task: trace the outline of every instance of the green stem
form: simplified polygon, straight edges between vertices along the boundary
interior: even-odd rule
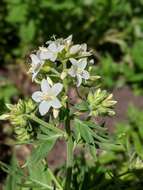
[[[73,163],[73,143],[71,134],[68,138],[67,145],[67,168],[72,167]]]
[[[49,167],[48,169],[49,173],[51,177],[55,183],[57,187],[59,190],[63,190],[62,186],[61,186],[55,177],[53,173]]]
[[[56,132],[57,133],[63,134],[63,136],[65,136],[65,132],[62,130],[56,127],[55,127],[52,125],[40,119],[33,114],[29,115],[27,115],[25,116],[32,120],[47,128],[48,128]]]
[[[67,155],[66,168],[67,172],[66,170],[66,177],[65,186],[65,190],[70,190],[71,188],[72,171],[73,161],[73,144],[72,135],[70,127],[70,117],[68,112],[67,117],[65,122],[65,126],[68,138],[67,141]],[[67,105],[67,110],[68,108],[68,103]]]

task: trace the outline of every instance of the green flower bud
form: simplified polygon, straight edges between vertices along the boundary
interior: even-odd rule
[[[32,133],[29,129],[30,127],[29,122],[26,116],[24,115],[31,113],[35,108],[35,106],[32,100],[30,99],[26,101],[20,100],[19,100],[17,104],[13,105],[8,104],[7,106],[10,111],[8,114],[3,114],[5,115],[0,116],[0,119],[6,120],[4,119],[9,119],[11,124],[12,124],[14,131],[16,135],[17,139],[21,141],[30,139],[30,137],[32,134]]]
[[[113,96],[112,94],[108,94],[107,91],[99,89],[94,92],[95,93],[89,92],[87,99],[89,105],[90,111],[90,115],[96,116],[101,115],[107,115],[112,116],[116,113],[112,110],[113,108],[113,106],[118,102],[113,100]]]
[[[17,140],[22,141],[20,142],[24,141],[29,140],[31,136],[31,135],[26,128],[23,128],[19,126],[15,126],[14,129],[15,135],[16,133]]]

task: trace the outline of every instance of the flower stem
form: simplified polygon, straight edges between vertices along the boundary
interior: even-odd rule
[[[67,117],[65,123],[65,127],[67,134],[68,138],[67,139],[67,153],[66,168],[66,175],[65,188],[63,189],[67,190],[70,190],[71,188],[72,171],[73,161],[73,144],[72,135],[70,127],[70,117],[68,112]],[[67,105],[67,110],[68,108],[68,103]]]
[[[48,128],[56,132],[57,133],[63,134],[63,136],[65,136],[65,132],[62,130],[58,128],[53,126],[53,125],[46,122],[40,119],[33,114],[29,114],[31,115],[27,115],[25,116],[32,120],[38,123],[43,126]]]
[[[60,185],[53,173],[49,167],[48,170],[51,177],[55,183],[57,187],[59,190],[63,190],[62,186]]]

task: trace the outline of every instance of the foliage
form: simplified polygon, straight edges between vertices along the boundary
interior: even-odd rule
[[[88,147],[84,148],[84,149],[80,147],[80,152],[74,156],[73,169],[71,181],[72,186],[71,187],[72,190],[80,189],[83,190],[87,189],[90,190],[98,190],[106,188],[108,190],[117,189],[121,190],[122,189],[128,190],[129,189],[134,190],[138,190],[142,189],[143,163],[142,159],[143,154],[141,146],[142,146],[142,115],[142,111],[131,105],[128,110],[128,121],[117,124],[113,133],[110,137],[114,142],[116,144],[122,144],[124,148],[117,151],[117,149],[113,151],[113,149],[106,149],[96,156],[96,162],[95,157],[91,157],[88,151]],[[10,171],[10,167],[2,165],[3,169],[9,169],[9,176],[6,183],[7,185],[15,182],[14,180],[16,179],[16,183],[13,189],[19,190],[18,182],[20,184],[24,182],[23,187],[24,185],[26,190],[38,188],[39,189],[48,189],[48,182],[51,178],[53,181],[53,187],[50,189],[54,188],[55,180],[51,174],[51,171],[49,170],[46,162],[40,162],[35,169],[35,161],[32,165],[32,161],[30,167],[28,170],[31,171],[30,178],[26,175],[22,174],[20,169],[18,165],[14,167],[12,171]],[[55,170],[55,175],[57,176],[58,182],[62,182],[65,175],[65,164]],[[84,129],[86,129],[85,123],[89,124],[85,120],[82,124],[81,121],[76,121],[78,126],[80,123],[82,128],[80,131],[84,141],[87,138],[87,142],[92,142],[87,134],[88,128],[84,135]],[[98,128],[100,126],[96,126],[100,133],[103,135],[106,130],[103,128]],[[10,176],[15,178],[10,183],[8,180],[10,180]],[[95,123],[93,123],[89,126],[95,127]],[[46,178],[46,181],[43,179]]]
[[[116,131],[117,136],[119,141],[126,146],[126,150],[127,149],[129,154],[135,154],[142,159],[143,159],[142,143],[143,137],[142,123],[143,119],[142,115],[143,113],[142,111],[136,108],[132,105],[128,107],[128,118],[127,122],[119,123],[117,124]],[[120,135],[117,134],[119,133]]]
[[[98,150],[104,151],[108,150],[115,151],[120,151],[124,148],[122,145],[114,143],[108,134],[105,128],[92,121],[92,116],[110,116],[114,114],[113,108],[116,103],[113,99],[113,95],[107,93],[107,91],[95,88],[95,83],[99,77],[97,76],[92,76],[92,71],[91,67],[95,67],[91,63],[91,58],[92,52],[87,50],[87,44],[74,44],[72,40],[72,36],[65,39],[61,38],[60,39],[52,38],[47,42],[47,46],[40,48],[30,55],[31,59],[30,68],[28,73],[32,75],[32,81],[40,85],[42,89],[32,93],[32,99],[24,100],[19,100],[16,105],[8,104],[7,105],[9,112],[0,116],[0,120],[9,120],[17,138],[15,142],[17,144],[33,144],[33,150],[31,154],[27,159],[22,167],[19,166],[14,159],[11,166],[8,166],[1,162],[1,168],[9,173],[5,189],[14,188],[41,189],[51,189],[55,188],[61,190],[63,189],[68,190],[74,188],[74,184],[72,184],[74,161],[74,150],[79,147],[84,147],[91,158],[95,161],[97,160]],[[67,150],[66,167],[64,176],[62,180],[57,176],[54,175],[52,171],[48,166],[45,159],[48,154],[55,144],[58,139],[62,139],[65,141]],[[71,87],[75,88],[81,99],[81,103],[73,105],[70,100],[69,91]],[[89,90],[82,93],[86,100],[80,96],[80,91],[85,88]],[[84,114],[86,114],[85,120],[81,120],[80,115]],[[57,127],[62,124],[64,129]],[[27,174],[25,174],[25,169],[27,170]],[[86,109],[83,110],[84,105]]]

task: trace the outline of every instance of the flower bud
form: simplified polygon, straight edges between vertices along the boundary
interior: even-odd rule
[[[64,70],[61,74],[61,76],[60,76],[62,80],[67,76],[67,72],[65,71]]]
[[[53,86],[53,82],[50,77],[47,76],[47,80],[50,85]]]
[[[30,137],[32,133],[32,132],[28,130],[30,127],[29,122],[27,118],[28,117],[25,117],[26,114],[30,114],[35,108],[35,106],[32,100],[31,99],[26,101],[19,100],[19,102],[18,103],[14,105],[8,104],[7,106],[9,109],[11,111],[7,114],[5,114],[1,116],[0,115],[0,119],[6,120],[4,119],[9,119],[11,124],[12,124],[14,131],[18,140],[22,141],[24,140],[28,140]]]
[[[107,115],[112,116],[116,113],[112,110],[113,108],[113,106],[118,102],[116,101],[112,100],[113,96],[112,94],[108,94],[107,91],[99,89],[94,92],[95,93],[89,92],[87,99],[89,105],[90,111],[90,115],[96,116],[101,115]]]
[[[57,109],[53,109],[53,114],[54,118],[57,118],[59,114],[59,110]]]

